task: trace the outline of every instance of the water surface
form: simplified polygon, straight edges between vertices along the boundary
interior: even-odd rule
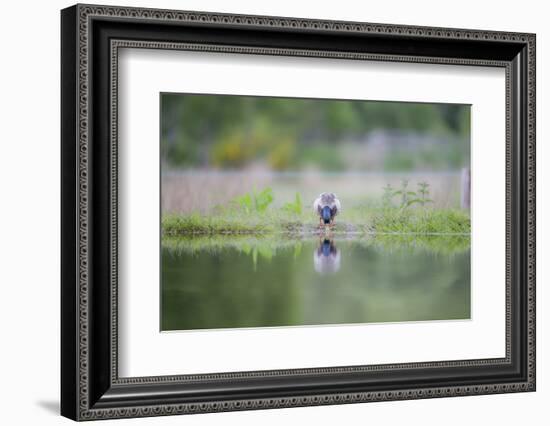
[[[246,241],[233,244],[199,244],[191,238],[162,246],[161,330],[179,330],[365,323],[465,319],[470,318],[470,255],[469,244],[453,249],[454,241],[439,237],[428,244],[376,244],[360,238],[319,238],[287,239],[276,242]]]

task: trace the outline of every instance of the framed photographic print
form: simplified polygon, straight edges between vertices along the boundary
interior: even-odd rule
[[[85,420],[515,392],[535,390],[535,35],[531,34],[86,5],[76,5],[61,11],[62,87],[62,340],[61,413],[69,419]]]

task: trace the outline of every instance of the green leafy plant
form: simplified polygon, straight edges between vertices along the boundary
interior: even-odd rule
[[[250,193],[248,193],[236,198],[234,200],[241,210],[248,214],[252,211],[253,205],[252,197]]]
[[[424,208],[427,203],[433,203],[433,200],[429,198],[429,185],[428,183],[423,181],[417,184],[419,188],[417,192],[418,196],[417,200],[421,205]]]
[[[400,195],[401,197],[400,205],[400,209],[404,209],[408,207],[413,204],[416,196],[416,191],[410,191],[408,188],[409,181],[406,179],[402,179],[401,184],[401,188],[393,193],[396,195]]]
[[[274,199],[272,188],[268,187],[258,193],[253,189],[254,207],[257,212],[262,213],[267,209]]]
[[[253,213],[251,212],[261,213],[265,212],[274,199],[271,187],[268,187],[258,193],[254,188],[251,193],[247,193],[243,195],[238,197],[234,200],[241,210],[248,214]]]
[[[382,198],[383,206],[385,209],[394,208],[393,198],[400,195],[400,199],[398,207],[401,210],[405,210],[414,204],[418,204],[424,207],[429,203],[433,202],[433,200],[429,198],[429,184],[423,181],[418,183],[418,191],[413,191],[409,189],[409,182],[407,179],[403,179],[401,183],[401,188],[396,190],[389,184],[382,188],[384,192]]]
[[[412,191],[408,191],[408,198],[405,205],[401,205],[403,209],[409,207],[414,204],[419,204],[424,208],[426,204],[434,201],[429,198],[429,184],[426,182],[421,182],[417,184],[419,188],[416,192]]]
[[[300,194],[296,192],[294,201],[285,203],[282,208],[283,210],[297,215],[301,215],[303,210],[303,205],[302,200]]]

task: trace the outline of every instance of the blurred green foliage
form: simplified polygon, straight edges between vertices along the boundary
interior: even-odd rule
[[[386,209],[395,208],[394,200],[395,196],[399,199],[397,207],[402,210],[408,209],[416,204],[420,205],[423,209],[429,203],[433,203],[433,200],[429,198],[430,191],[428,182],[423,181],[417,183],[418,190],[415,191],[410,188],[408,179],[403,179],[401,182],[401,188],[395,189],[388,183],[383,189],[382,206]]]
[[[288,202],[283,205],[283,210],[297,215],[301,215],[303,211],[303,206],[302,199],[299,192],[295,192],[295,200],[292,202]]]
[[[465,105],[286,98],[215,95],[165,94],[161,95],[161,150],[163,162],[170,167],[212,167],[226,169],[240,168],[256,161],[262,162],[274,170],[295,170],[309,166],[330,171],[341,171],[348,167],[341,148],[346,143],[362,143],[370,132],[379,131],[395,132],[456,142],[428,144],[412,150],[406,143],[395,144],[385,155],[380,167],[387,171],[410,170],[419,167],[438,169],[458,168],[469,161],[470,107]]]
[[[259,192],[258,193],[255,189],[251,192],[238,197],[235,200],[238,205],[245,213],[249,214],[253,212],[258,213],[264,213],[269,206],[274,200],[273,194],[271,188],[268,187]]]

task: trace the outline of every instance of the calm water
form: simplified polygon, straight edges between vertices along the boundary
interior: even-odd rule
[[[292,241],[285,240],[283,244],[247,244],[188,250],[176,250],[164,247],[162,252],[161,330],[175,330],[358,323],[461,319],[470,318],[470,249],[454,251],[436,249],[449,246],[443,238],[429,247],[374,247],[360,240],[315,239]]]

